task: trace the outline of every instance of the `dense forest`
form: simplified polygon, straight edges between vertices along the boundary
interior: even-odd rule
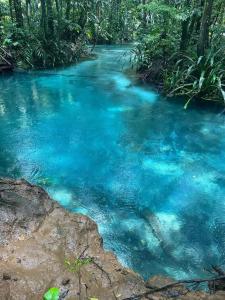
[[[0,0],[0,32],[1,58],[7,61],[12,57],[14,62],[17,66],[29,68],[47,68],[76,61],[85,54],[88,45],[122,43],[133,43],[132,56],[133,64],[143,79],[161,86],[168,95],[184,96],[187,98],[186,107],[191,100],[195,98],[219,102],[224,105],[225,99],[225,5],[224,0],[83,0],[79,1],[65,0]]]

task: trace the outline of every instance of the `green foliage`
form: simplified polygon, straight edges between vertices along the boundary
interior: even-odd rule
[[[59,288],[52,287],[54,288],[50,288],[45,294],[44,293],[43,300],[59,300],[60,291]]]
[[[138,31],[140,41],[133,50],[133,61],[138,71],[142,73],[144,78],[154,83],[161,82],[164,90],[170,95],[176,95],[183,96],[187,98],[185,109],[192,99],[199,99],[218,102],[225,105],[225,81],[224,74],[225,62],[224,58],[225,40],[224,34],[225,30],[224,16],[225,10],[224,2],[220,0],[195,1],[191,0],[182,1],[146,0],[143,5],[139,5],[137,11],[139,12],[140,26]]]
[[[72,260],[70,260],[66,259],[64,263],[65,263],[66,268],[71,272],[75,273],[80,271],[81,267],[91,264],[93,262],[92,258],[88,258],[90,257],[86,258],[79,258]]]
[[[143,10],[147,16],[152,18],[152,23],[147,23],[144,27],[140,25],[139,36],[140,41],[133,50],[133,61],[139,71],[151,71],[151,69],[154,74],[154,80],[162,80],[163,74],[162,72],[169,58],[172,54],[178,50],[177,41],[179,38],[180,31],[178,26],[174,26],[179,22],[179,10],[171,5],[167,4],[162,0],[154,0],[144,5],[140,5],[138,9],[142,12],[141,19],[143,15]],[[154,65],[155,62],[157,62],[157,71]]]
[[[139,5],[139,10],[145,10],[145,12],[154,14],[157,18],[161,18],[164,22],[164,18],[166,17],[173,18],[171,19],[179,18],[179,11],[175,6],[168,4],[167,5],[164,1],[158,0],[154,0],[156,1],[152,1],[144,5]]]
[[[217,101],[223,104],[225,103],[225,72],[224,74],[225,66],[225,57],[223,56],[224,48],[220,48],[216,53],[212,48],[205,56],[196,57],[194,60],[192,57],[184,56],[179,60],[177,62],[174,67],[169,70],[165,78],[165,88],[169,91],[170,95],[174,95],[185,96],[188,100],[185,106],[185,109],[192,99],[200,98],[204,100],[210,101]]]
[[[134,24],[132,10],[135,6],[135,1],[127,0],[88,0],[74,1],[70,0],[54,1],[48,0],[44,1],[40,0],[33,0],[25,2],[20,0],[5,2],[4,0],[0,0],[0,45],[6,47],[9,52],[13,55],[16,65],[26,68],[47,68],[70,63],[79,59],[82,55],[86,55],[88,43],[107,43],[127,41],[132,38]]]

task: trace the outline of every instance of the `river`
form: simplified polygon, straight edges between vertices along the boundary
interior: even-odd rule
[[[104,241],[104,248],[114,251],[122,263],[138,272],[145,278],[155,274],[163,274],[178,278],[185,278],[205,275],[204,270],[212,264],[225,264],[225,117],[207,109],[192,108],[184,111],[181,102],[164,99],[145,84],[136,84],[124,71],[129,63],[129,48],[120,46],[98,46],[95,50],[98,58],[67,67],[44,71],[16,72],[12,75],[0,77],[0,176],[22,177],[45,188],[51,196],[69,210],[86,214],[96,221]]]

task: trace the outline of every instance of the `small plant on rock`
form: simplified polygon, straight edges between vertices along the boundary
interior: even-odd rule
[[[93,262],[92,258],[88,257],[86,258],[79,258],[72,260],[70,260],[66,259],[65,261],[65,265],[67,269],[71,272],[75,273],[80,271],[80,268],[86,265],[88,265],[92,263]]]

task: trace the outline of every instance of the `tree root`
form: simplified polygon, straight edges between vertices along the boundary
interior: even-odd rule
[[[223,280],[225,280],[225,275],[222,276],[214,277],[215,278],[201,279],[181,280],[168,284],[158,288],[152,288],[147,286],[147,288],[151,288],[151,290],[144,293],[138,295],[134,295],[130,297],[122,299],[123,300],[138,300],[144,298],[142,297],[147,297],[152,294],[170,289],[171,288],[177,287],[177,286],[185,284],[194,284],[195,287],[197,287],[202,283],[207,283],[215,287],[215,282]],[[215,293],[215,289],[214,287],[214,291]]]

